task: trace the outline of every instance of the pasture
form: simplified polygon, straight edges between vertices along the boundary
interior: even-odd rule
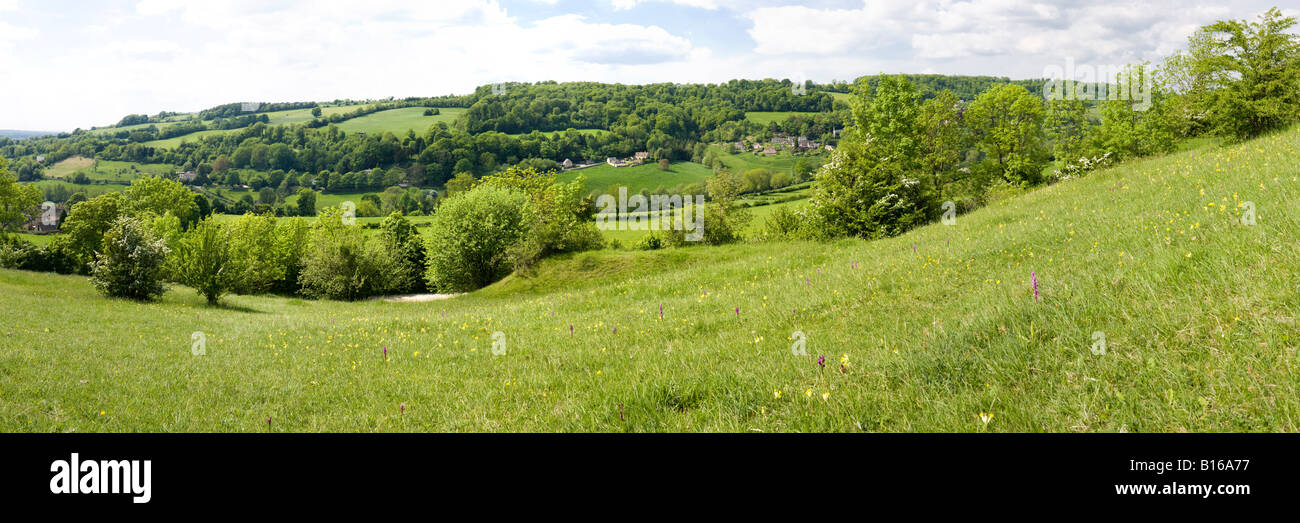
[[[1073,432],[1300,431],[1300,306],[1294,290],[1299,269],[1300,135],[1295,131],[1233,146],[1200,148],[1130,162],[1026,193],[957,217],[952,225],[935,223],[890,239],[755,243],[641,252],[603,250],[548,259],[533,270],[452,300],[414,303],[312,301],[271,296],[231,296],[214,309],[188,288],[176,287],[155,304],[104,298],[82,277],[0,270],[0,307],[7,313],[0,331],[0,430],[29,432],[544,431],[802,432],[807,431]],[[1257,221],[1243,221],[1247,209],[1258,209]]]
[[[405,135],[409,129],[421,135],[432,125],[442,122],[451,125],[456,118],[465,112],[465,108],[439,108],[439,114],[431,116],[422,116],[427,107],[409,107],[386,110],[355,118],[336,124],[340,130],[348,132],[364,132],[369,134],[391,132],[395,135]]]
[[[668,191],[677,186],[702,183],[714,174],[710,168],[694,162],[675,162],[670,164],[668,170],[660,170],[656,162],[651,161],[643,164],[621,167],[614,167],[607,164],[603,164],[583,169],[566,171],[559,174],[557,179],[562,182],[569,182],[580,176],[585,177],[585,186],[589,191],[608,192],[616,195],[618,186],[627,186],[630,193],[637,193],[643,189],[654,192],[658,187]]]

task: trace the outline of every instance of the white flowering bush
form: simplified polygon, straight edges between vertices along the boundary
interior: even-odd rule
[[[102,249],[95,253],[95,259],[91,266],[92,282],[95,287],[109,296],[146,301],[163,294],[164,263],[169,252],[164,239],[158,237],[141,219],[132,217],[120,217],[115,219],[103,237]]]

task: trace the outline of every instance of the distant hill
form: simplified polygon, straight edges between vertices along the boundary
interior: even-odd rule
[[[56,134],[56,132],[48,131],[36,131],[14,130],[10,130],[0,129],[0,137],[4,137],[16,139],[21,139],[42,136]]]

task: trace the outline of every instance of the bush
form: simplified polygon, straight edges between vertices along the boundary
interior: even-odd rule
[[[513,268],[508,250],[522,239],[527,231],[524,216],[528,196],[522,191],[494,184],[484,184],[446,200],[434,216],[428,248],[428,267],[426,278],[430,288],[443,292],[468,291],[487,285],[503,276]]]
[[[195,288],[198,293],[206,298],[209,305],[216,305],[222,295],[232,290],[238,283],[243,271],[240,261],[231,247],[230,231],[209,218],[203,220],[179,239],[170,263],[170,272],[175,281]]]
[[[162,239],[156,237],[139,218],[120,217],[114,220],[104,236],[101,250],[95,254],[95,260],[91,265],[92,282],[94,286],[109,296],[142,300],[150,300],[164,293],[163,276],[164,263],[169,252]]]
[[[39,246],[14,237],[0,238],[0,267],[14,269],[43,272],[56,272],[62,274],[71,274],[79,269],[78,257],[68,249],[68,242],[63,236],[59,236],[45,246]]]
[[[801,234],[804,221],[804,217],[790,211],[787,207],[783,206],[774,209],[764,222],[760,234],[763,239],[768,240],[797,237]]]
[[[328,208],[323,210],[309,233],[303,256],[303,268],[299,278],[304,294],[313,297],[346,300],[354,300],[381,294],[388,289],[392,266],[377,240],[371,242],[357,225],[344,225],[342,211],[337,208]]]
[[[396,293],[421,293],[427,290],[424,275],[426,264],[426,256],[425,247],[416,228],[398,212],[394,212],[384,219],[381,226],[382,230],[380,237],[387,257],[393,264],[393,270],[390,276],[390,291]]]
[[[665,247],[665,240],[658,234],[652,231],[638,240],[634,245],[635,250],[657,250]]]

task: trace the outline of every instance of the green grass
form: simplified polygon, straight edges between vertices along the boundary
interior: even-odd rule
[[[312,114],[312,108],[305,109],[295,109],[280,111],[269,112],[265,113],[268,117],[270,125],[279,125],[301,123],[309,121],[315,118]],[[320,106],[322,117],[327,117],[337,114],[349,112],[365,106],[367,104],[355,104],[353,105],[344,105]]]
[[[673,162],[666,171],[660,170],[655,162],[648,162],[643,164],[616,168],[607,164],[603,164],[592,167],[559,173],[558,181],[567,182],[575,179],[580,175],[585,177],[585,186],[590,191],[607,191],[612,187],[621,185],[629,187],[630,193],[636,193],[643,189],[652,191],[660,187],[669,190],[677,186],[703,182],[713,175],[711,168],[692,162]]]
[[[30,183],[43,191],[48,188],[55,186],[62,186],[66,188],[70,194],[80,191],[84,191],[90,198],[109,192],[120,192],[126,189],[128,185],[116,184],[87,184],[83,185],[59,180],[40,180],[33,182],[22,182],[25,183]]]
[[[1130,163],[1038,190],[892,239],[762,243],[643,252],[603,251],[559,257],[468,296],[428,303],[334,302],[238,295],[211,309],[190,289],[175,288],[155,304],[102,298],[83,277],[0,270],[0,398],[0,429],[10,431],[98,432],[103,431],[1042,431],[1063,432],[1300,431],[1300,342],[1299,247],[1300,136],[1294,131],[1227,148],[1201,148]],[[1258,208],[1257,225],[1242,225],[1238,201]],[[206,333],[206,355],[191,356],[191,333]],[[792,351],[796,331],[805,335],[807,356]],[[1093,354],[1094,332],[1104,333],[1107,351]],[[504,355],[492,354],[495,332],[504,335]],[[1038,275],[1041,300],[1032,296],[1030,273]]]
[[[78,156],[74,156],[52,165],[43,172],[44,177],[65,179],[73,177],[78,173],[84,173],[89,180],[128,183],[139,178],[149,176],[160,176],[173,174],[179,169],[174,165],[155,163],[150,164],[133,162],[102,160],[97,162],[91,159]]]
[[[243,129],[210,129],[208,130],[198,131],[170,138],[143,142],[147,146],[161,148],[173,148],[186,141],[196,142],[205,137],[225,134],[239,131]]]
[[[709,146],[718,154],[721,161],[731,172],[739,174],[752,169],[766,169],[776,172],[783,172],[792,176],[795,163],[802,158],[814,166],[819,166],[824,160],[821,153],[804,156],[798,156],[788,151],[778,152],[775,156],[757,155],[750,152],[741,152],[734,154],[728,154],[726,148],[718,146]]]
[[[745,112],[746,120],[762,125],[767,125],[773,122],[782,122],[791,116],[796,115],[812,116],[819,113],[815,112]]]
[[[459,116],[465,112],[465,108],[439,108],[439,114],[432,116],[423,116],[426,107],[410,107],[382,111],[340,122],[337,126],[340,130],[348,132],[364,132],[369,134],[380,133],[387,131],[397,135],[404,135],[409,130],[414,130],[417,134],[421,134],[431,126],[442,121],[450,125]]]

